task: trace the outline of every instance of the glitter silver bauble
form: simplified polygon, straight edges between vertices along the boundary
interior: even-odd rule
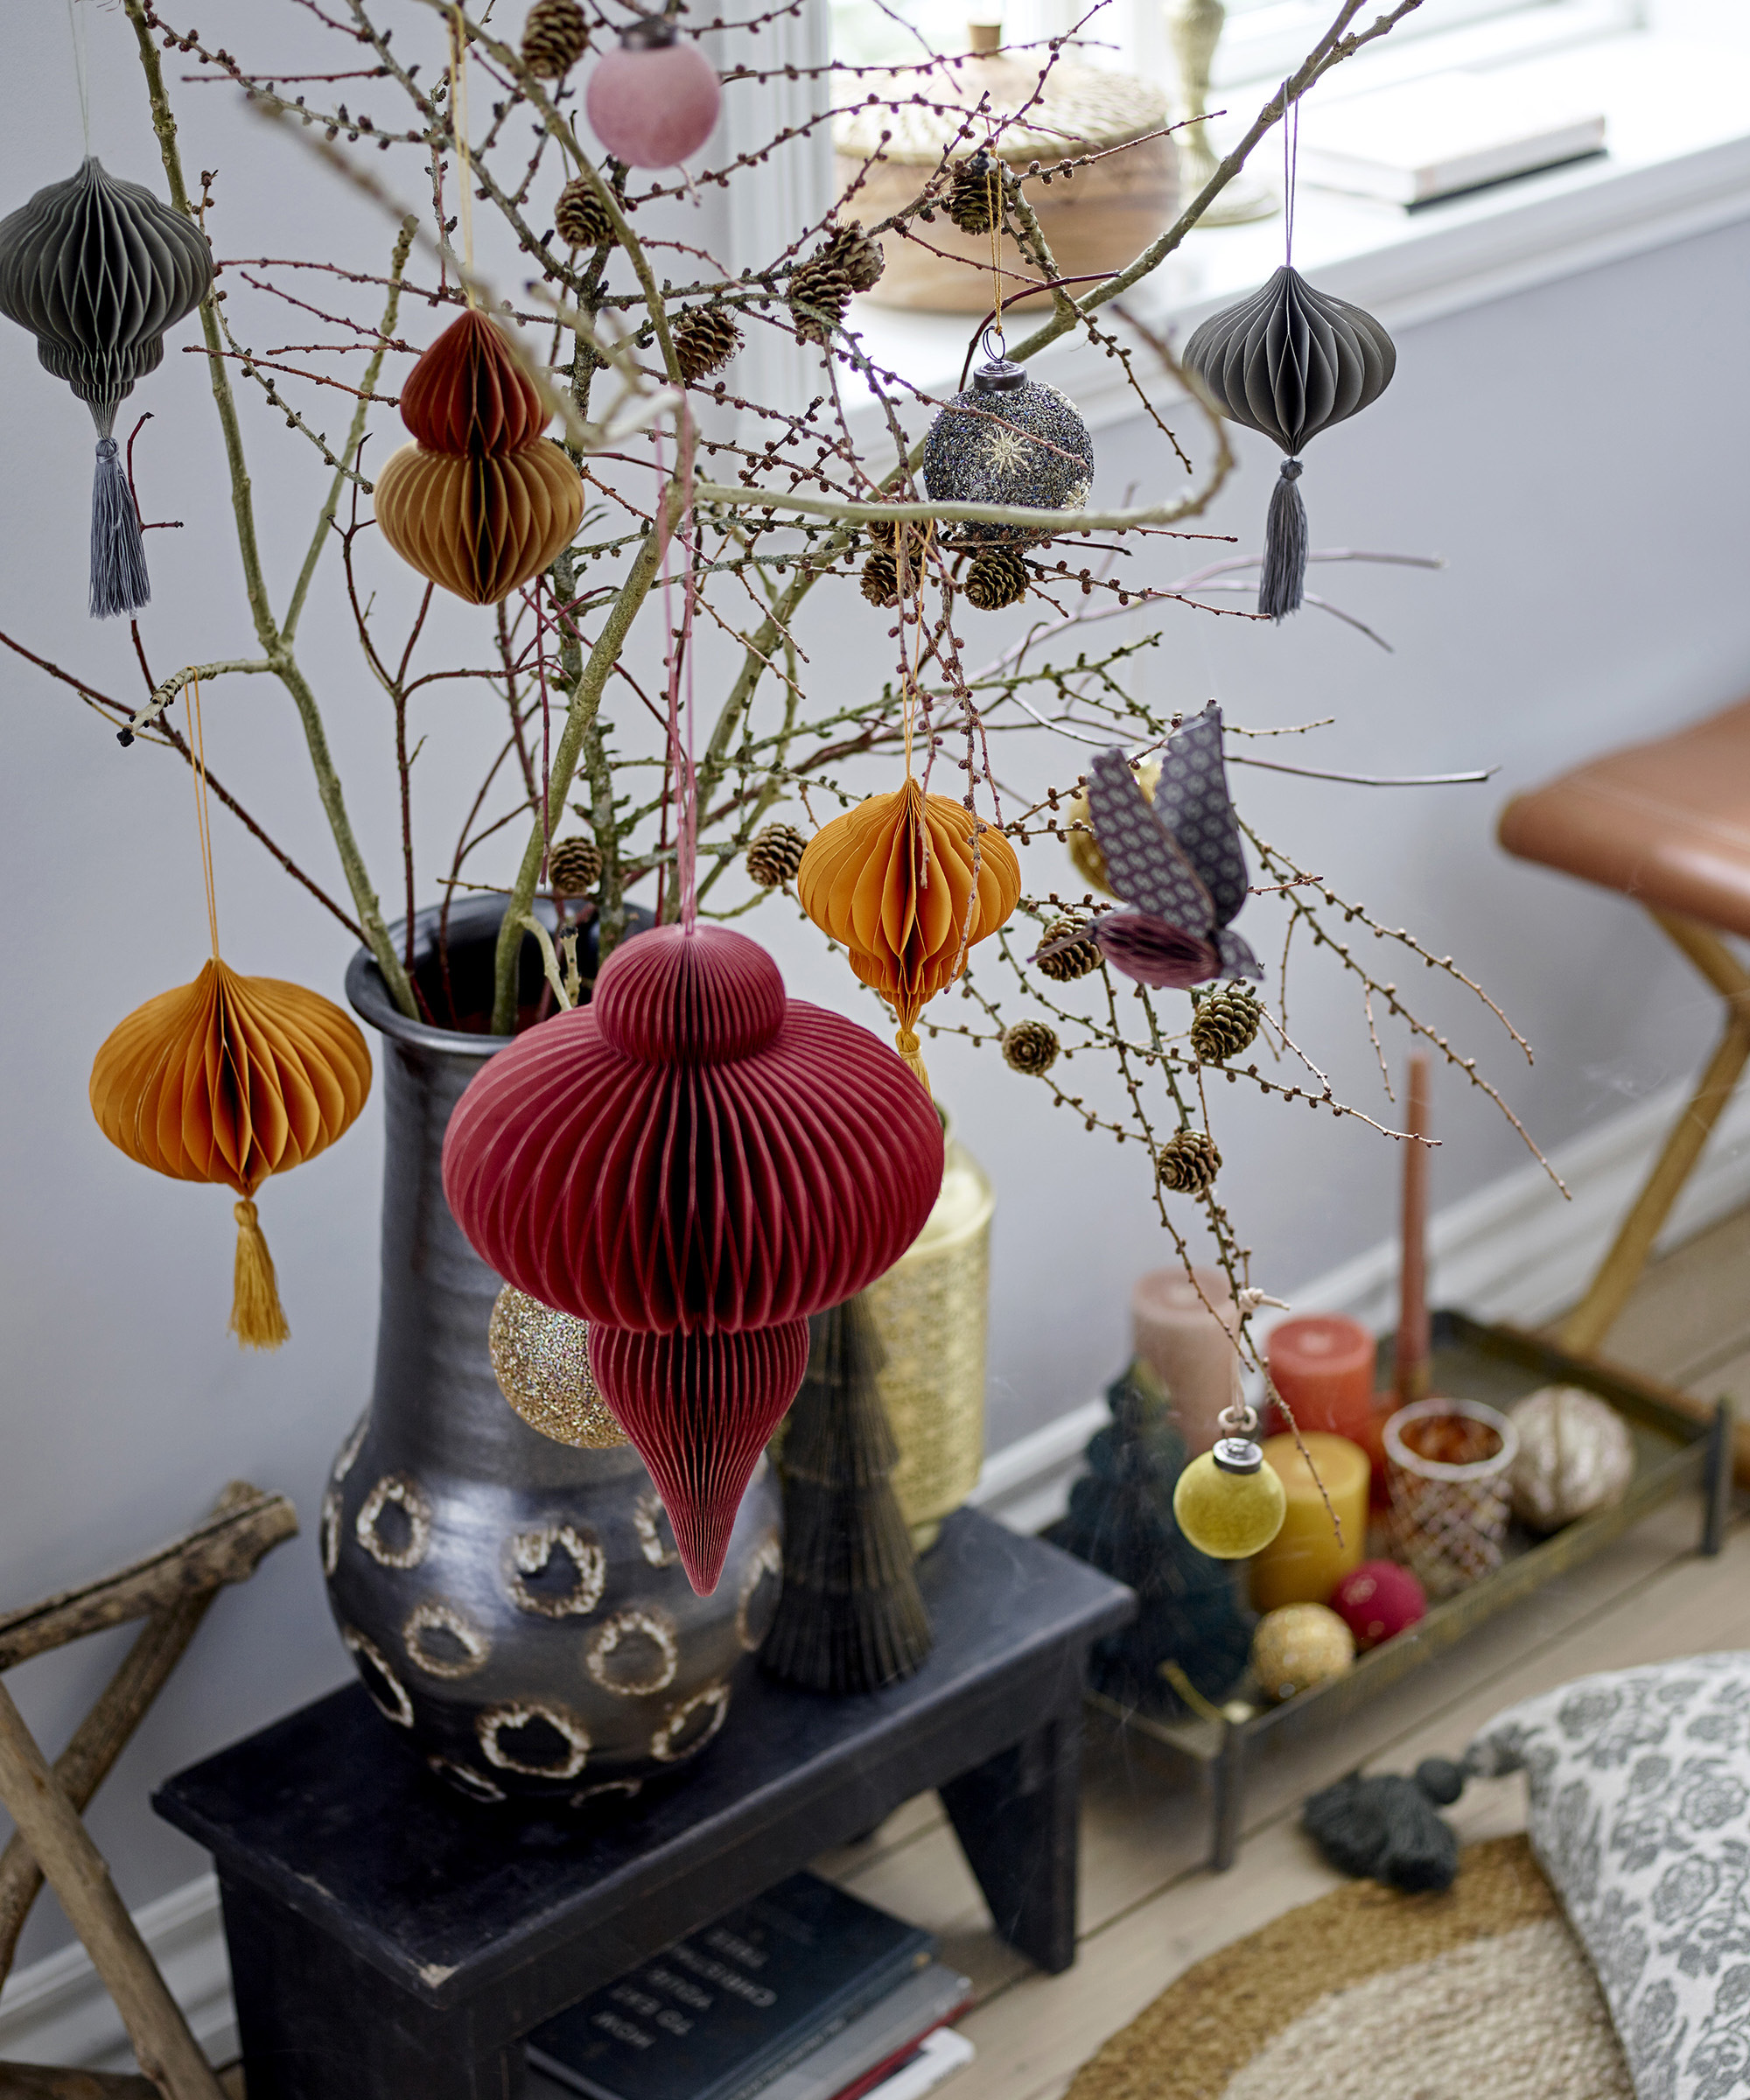
[[[586,1323],[506,1284],[494,1303],[488,1332],[488,1347],[495,1377],[507,1401],[529,1426],[555,1441],[584,1449],[609,1449],[626,1444],[628,1439],[598,1393],[590,1368]]]
[[[930,500],[1024,506],[1046,513],[1084,509],[1092,486],[1094,457],[1091,436],[1075,407],[1056,388],[1028,380],[1022,368],[1002,359],[977,368],[970,388],[956,396],[936,418],[925,439],[922,469]],[[1050,537],[1053,524],[1047,516],[1035,533],[1023,527],[971,522],[949,528],[965,543],[1005,541],[1032,542]]]

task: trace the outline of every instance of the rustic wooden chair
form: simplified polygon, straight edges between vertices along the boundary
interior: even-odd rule
[[[1659,1233],[1750,1059],[1750,975],[1720,936],[1750,937],[1750,699],[1676,733],[1609,753],[1508,803],[1500,821],[1500,840],[1508,851],[1628,895],[1640,904],[1720,997],[1725,1023],[1718,1045],[1586,1291],[1559,1330],[1563,1345],[1585,1354],[1595,1351],[1630,1296]],[[1741,1483],[1750,1486],[1750,1420],[1739,1424],[1736,1468]]]
[[[186,1647],[220,1586],[248,1579],[267,1551],[298,1531],[297,1514],[286,1498],[234,1482],[222,1493],[209,1516],[187,1534],[124,1570],[0,1619],[0,1671],[102,1628],[144,1618],[148,1623],[53,1766],[34,1741],[5,1686],[0,1683],[0,1800],[17,1828],[0,1858],[0,1982],[10,1969],[24,1918],[46,1879],[122,2015],[144,2077],[0,2062],[0,2100],[236,2100],[242,2086],[220,2078],[209,2066],[110,1880],[107,1866],[80,1818]]]

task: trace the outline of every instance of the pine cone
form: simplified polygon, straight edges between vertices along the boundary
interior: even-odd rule
[[[1043,929],[1040,943],[1042,948],[1074,934],[1082,935],[1073,945],[1048,956],[1042,956],[1036,966],[1043,976],[1058,983],[1074,982],[1101,967],[1101,950],[1087,930],[1088,921],[1075,916],[1061,916],[1049,922]]]
[[[1157,1158],[1158,1180],[1164,1189],[1200,1195],[1213,1186],[1222,1166],[1222,1156],[1210,1138],[1202,1130],[1184,1128],[1161,1147]]]
[[[900,604],[897,560],[893,554],[877,549],[867,556],[861,575],[861,592],[871,605],[892,609]]]
[[[976,609],[993,612],[1018,602],[1026,594],[1029,585],[1029,573],[1018,550],[1011,545],[998,545],[984,550],[976,556],[966,572],[963,586],[968,601]]]
[[[1255,1040],[1260,1026],[1257,999],[1250,988],[1234,983],[1208,994],[1198,1001],[1190,1028],[1191,1044],[1200,1062],[1218,1063],[1243,1053]]]
[[[1001,195],[1000,174],[994,157],[982,148],[969,159],[956,166],[945,208],[949,220],[963,233],[975,236],[989,234],[997,217],[992,205],[999,205]]]
[[[613,243],[618,237],[594,183],[586,176],[578,176],[568,181],[561,191],[555,209],[555,228],[560,237],[574,248],[593,248]]]
[[[744,338],[725,308],[714,304],[688,310],[673,325],[672,338],[682,379],[691,383],[724,368],[737,354]]]
[[[1050,1026],[1040,1021],[1027,1018],[1007,1029],[1002,1039],[1002,1052],[1006,1063],[1016,1072],[1036,1076],[1044,1074],[1054,1062],[1060,1052],[1060,1040]]]
[[[746,857],[746,870],[753,880],[763,888],[777,889],[795,877],[808,843],[807,836],[794,827],[775,822],[764,827],[750,844]]]
[[[594,840],[575,834],[553,844],[549,856],[549,883],[553,894],[562,897],[579,897],[587,894],[599,880],[602,871],[602,858]]]
[[[832,231],[820,252],[820,259],[827,259],[842,270],[855,291],[865,292],[872,289],[885,270],[885,256],[878,242],[864,233],[861,221],[852,221]]]
[[[531,72],[542,78],[560,80],[577,62],[589,46],[588,21],[579,0],[536,0],[526,18],[522,42],[522,57]]]
[[[812,256],[796,266],[791,275],[788,298],[794,331],[799,340],[825,345],[843,320],[856,285],[850,270],[835,251],[840,235],[835,234]]]

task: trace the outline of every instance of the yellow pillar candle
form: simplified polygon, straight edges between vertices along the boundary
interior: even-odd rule
[[[1293,1603],[1326,1603],[1340,1578],[1361,1564],[1365,1556],[1371,1464],[1365,1451],[1348,1438],[1328,1432],[1309,1432],[1302,1438],[1318,1475],[1316,1480],[1290,1434],[1269,1438],[1262,1446],[1265,1461],[1282,1479],[1287,1508],[1278,1536],[1250,1562],[1250,1597],[1254,1608],[1263,1613]],[[1332,1522],[1332,1509],[1341,1525],[1340,1544]]]

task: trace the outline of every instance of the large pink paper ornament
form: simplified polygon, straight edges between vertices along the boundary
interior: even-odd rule
[[[484,1066],[452,1116],[444,1151],[444,1189],[452,1211],[480,1256],[520,1291],[590,1322],[592,1366],[603,1394],[660,1484],[696,1588],[710,1587],[753,1457],[800,1384],[806,1348],[796,1322],[854,1295],[893,1264],[920,1231],[942,1186],[943,1144],[938,1116],[900,1060],[860,1026],[787,997],[775,962],[751,940],[724,927],[695,924],[653,929],[618,949],[598,976],[592,1001],[530,1030]],[[634,1348],[635,1337],[696,1337],[696,1351]]]
[[[653,18],[621,30],[620,48],[605,52],[590,76],[584,101],[590,123],[607,153],[631,167],[663,168],[681,162],[702,148],[716,125],[721,105],[721,82],[695,40],[680,38],[670,22]]]

